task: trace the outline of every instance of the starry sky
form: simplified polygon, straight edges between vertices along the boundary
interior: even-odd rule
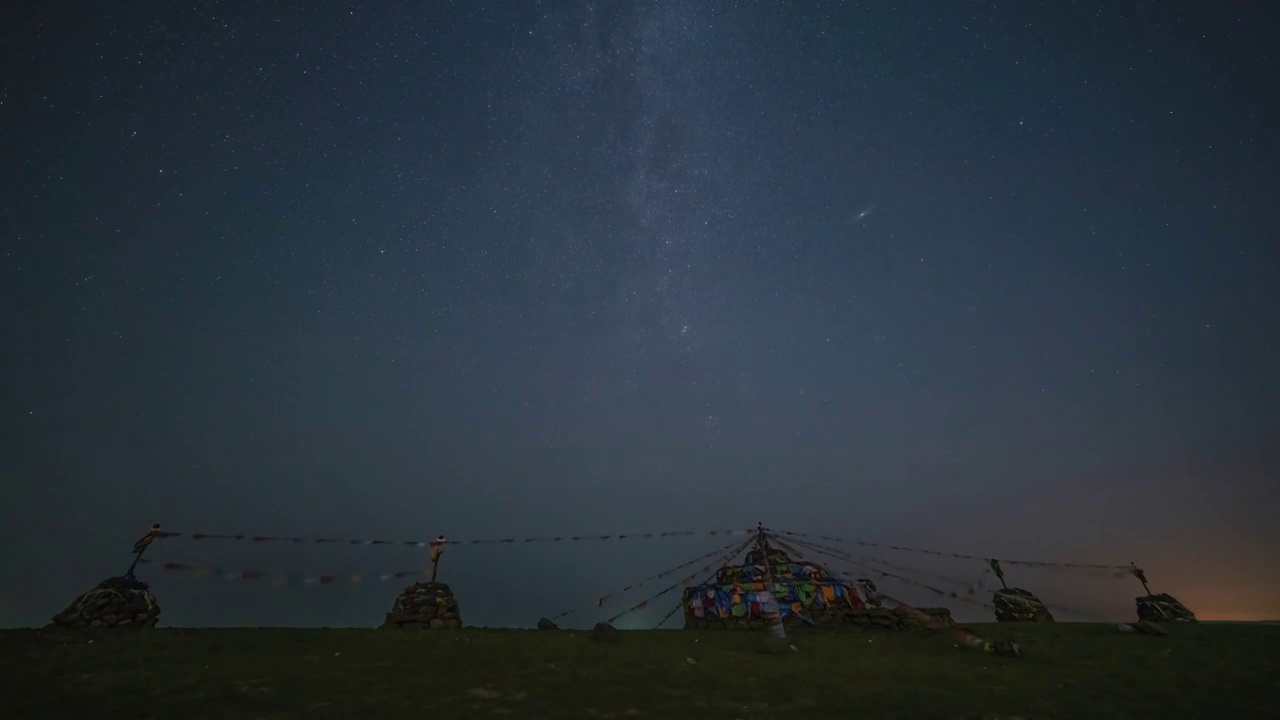
[[[1152,583],[1207,619],[1280,618],[1278,315],[1280,144],[1273,38],[1280,12],[1263,2],[832,2],[386,0],[378,2],[244,2],[23,4],[3,10],[0,291],[0,536],[5,552],[0,624],[42,625],[82,590],[128,566],[130,544],[154,521],[173,531],[377,538],[492,538],[765,526],[976,555],[1143,565]],[[471,624],[524,626],[726,544],[703,533],[690,538],[449,547],[441,566]],[[144,564],[170,625],[375,625],[405,583],[295,589],[173,574]],[[381,573],[425,566],[423,548],[269,545],[170,538],[151,548],[153,559],[303,573]],[[1011,580],[1088,617],[1132,618],[1137,580],[1007,568]],[[983,564],[883,552],[884,559],[977,579]],[[911,603],[948,604],[886,579],[880,586]]]

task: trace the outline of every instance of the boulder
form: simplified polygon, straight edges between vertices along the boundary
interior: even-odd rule
[[[987,653],[1005,657],[1018,658],[1022,656],[1021,646],[1018,642],[1011,640],[999,640],[1001,641],[986,642],[983,648]]]
[[[907,612],[908,619],[914,618],[918,620],[914,623],[908,622],[908,627],[915,629],[925,628],[936,629],[955,627],[956,625],[949,608],[943,607],[924,607],[922,608],[913,608],[914,613]],[[902,612],[905,608],[899,608],[898,612]],[[921,622],[921,616],[923,616],[923,622]]]
[[[1194,614],[1171,595],[1161,593],[1139,597],[1135,599],[1139,620],[1151,622],[1197,622]]]
[[[1055,622],[1051,613],[1041,600],[1029,591],[1021,588],[1002,588],[994,592],[993,601],[997,622]]]
[[[61,627],[151,628],[157,624],[161,610],[147,583],[123,577],[110,577],[77,597],[68,607],[52,618],[53,625]]]
[[[621,638],[621,632],[611,625],[607,623],[602,622],[596,624],[591,631],[591,635],[594,640],[604,642],[618,642]]]
[[[388,629],[427,629],[440,630],[461,628],[462,623],[456,598],[447,584],[424,582],[409,586],[398,596],[392,609],[386,616],[381,628]]]
[[[1118,628],[1123,632],[1144,634],[1148,635],[1163,636],[1167,635],[1167,631],[1156,624],[1145,620],[1140,620],[1134,623],[1122,623],[1118,624]]]

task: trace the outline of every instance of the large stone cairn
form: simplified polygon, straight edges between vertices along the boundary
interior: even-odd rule
[[[53,626],[78,628],[101,627],[151,628],[157,624],[161,610],[147,583],[122,577],[111,577],[79,596],[64,610],[52,618]]]
[[[996,620],[1000,622],[1054,622],[1054,618],[1049,610],[1039,598],[1029,591],[1021,588],[1002,588],[995,591],[993,598]]]
[[[898,630],[949,627],[955,626],[948,608],[881,608],[878,591],[869,579],[859,578],[857,589],[830,575],[816,565],[806,562],[795,563],[785,552],[766,545],[748,552],[743,566],[726,566],[719,569],[714,580],[710,585],[687,589],[682,600],[686,629],[709,630],[756,630],[768,628],[771,620],[758,614],[721,616],[707,611],[702,617],[696,615],[690,601],[690,595],[712,590],[724,590],[759,583],[765,579],[761,568],[768,563],[775,583],[792,584],[802,583],[820,587],[840,586],[840,597],[820,602],[816,601],[783,616],[784,627],[791,631],[812,628],[833,629],[839,627]],[[852,596],[867,598],[862,607],[853,607],[846,598]],[[781,601],[785,603],[789,600],[782,596]]]
[[[458,629],[462,623],[457,602],[449,586],[443,583],[422,582],[407,587],[396,600],[394,607],[386,616],[382,627],[396,629]]]
[[[1140,621],[1156,622],[1197,622],[1195,615],[1171,595],[1162,593],[1138,597],[1135,599],[1138,614]]]

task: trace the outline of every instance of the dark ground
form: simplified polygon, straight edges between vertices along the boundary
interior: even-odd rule
[[[760,634],[665,631],[623,632],[618,643],[595,643],[587,632],[471,629],[449,632],[301,629],[97,631],[27,630],[0,632],[0,674],[7,717],[156,718],[610,718],[1088,718],[1280,718],[1280,626],[1198,625],[1172,627],[1168,637],[1122,634],[1112,625],[1064,624],[972,626],[981,636],[1020,639],[1025,657],[1013,660],[956,648],[947,634],[858,631],[792,634],[793,653],[762,655]]]

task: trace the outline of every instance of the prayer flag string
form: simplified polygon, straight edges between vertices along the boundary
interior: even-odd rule
[[[766,528],[767,533],[795,538],[804,538],[824,540],[829,542],[848,543],[861,546],[931,555],[956,559],[978,560],[987,563],[991,558],[951,552],[880,543],[786,530],[777,530]],[[1130,570],[1130,565],[1092,564],[1061,562],[999,559],[1004,564],[1037,567],[1049,567],[1103,570]]]
[[[166,572],[181,573],[197,577],[244,581],[263,581],[274,587],[322,587],[334,585],[353,585],[431,575],[429,570],[409,570],[379,573],[339,573],[305,574],[253,569],[230,569],[212,565],[169,562],[159,562],[143,559],[141,563],[156,565]]]
[[[947,597],[994,610],[994,607],[983,602],[956,592],[943,589],[933,585],[908,578],[876,566],[870,562],[860,561],[845,553],[836,550],[792,539],[797,545],[838,561],[844,562],[870,571],[880,576],[894,579],[929,591],[937,595]]]
[[[680,611],[683,605],[684,599],[680,598],[676,603],[672,609],[656,624],[655,629],[659,629],[679,611]],[[710,576],[694,584],[701,586],[708,584],[717,577],[718,568],[712,570]],[[745,549],[744,545],[741,549]]]
[[[611,624],[618,619],[632,612],[638,611],[647,607],[655,600],[675,590],[698,580],[704,573],[715,570],[725,565],[736,556],[743,551],[755,540],[749,537],[746,541],[736,544],[717,559],[649,597],[609,618],[605,622]]]
[[[652,581],[668,577],[673,574],[700,561],[713,557],[718,557],[734,546],[741,544],[739,540],[735,541],[701,556],[692,559],[672,568],[650,576],[628,585],[617,591],[598,597],[594,604],[602,609],[608,600],[641,587]],[[575,607],[548,618],[554,621],[569,615],[582,608]]]
[[[655,539],[681,537],[694,537],[741,536],[755,533],[757,528],[695,531],[691,530],[633,533],[620,533],[587,535],[466,539],[462,540],[444,540],[442,544],[451,545],[497,545],[510,544]],[[360,539],[329,537],[302,537],[294,536],[162,531],[155,536],[161,539],[181,538],[196,541],[206,540],[247,541],[254,543],[311,544],[331,544],[357,546],[375,545],[413,547],[426,547],[436,540],[406,539]]]

